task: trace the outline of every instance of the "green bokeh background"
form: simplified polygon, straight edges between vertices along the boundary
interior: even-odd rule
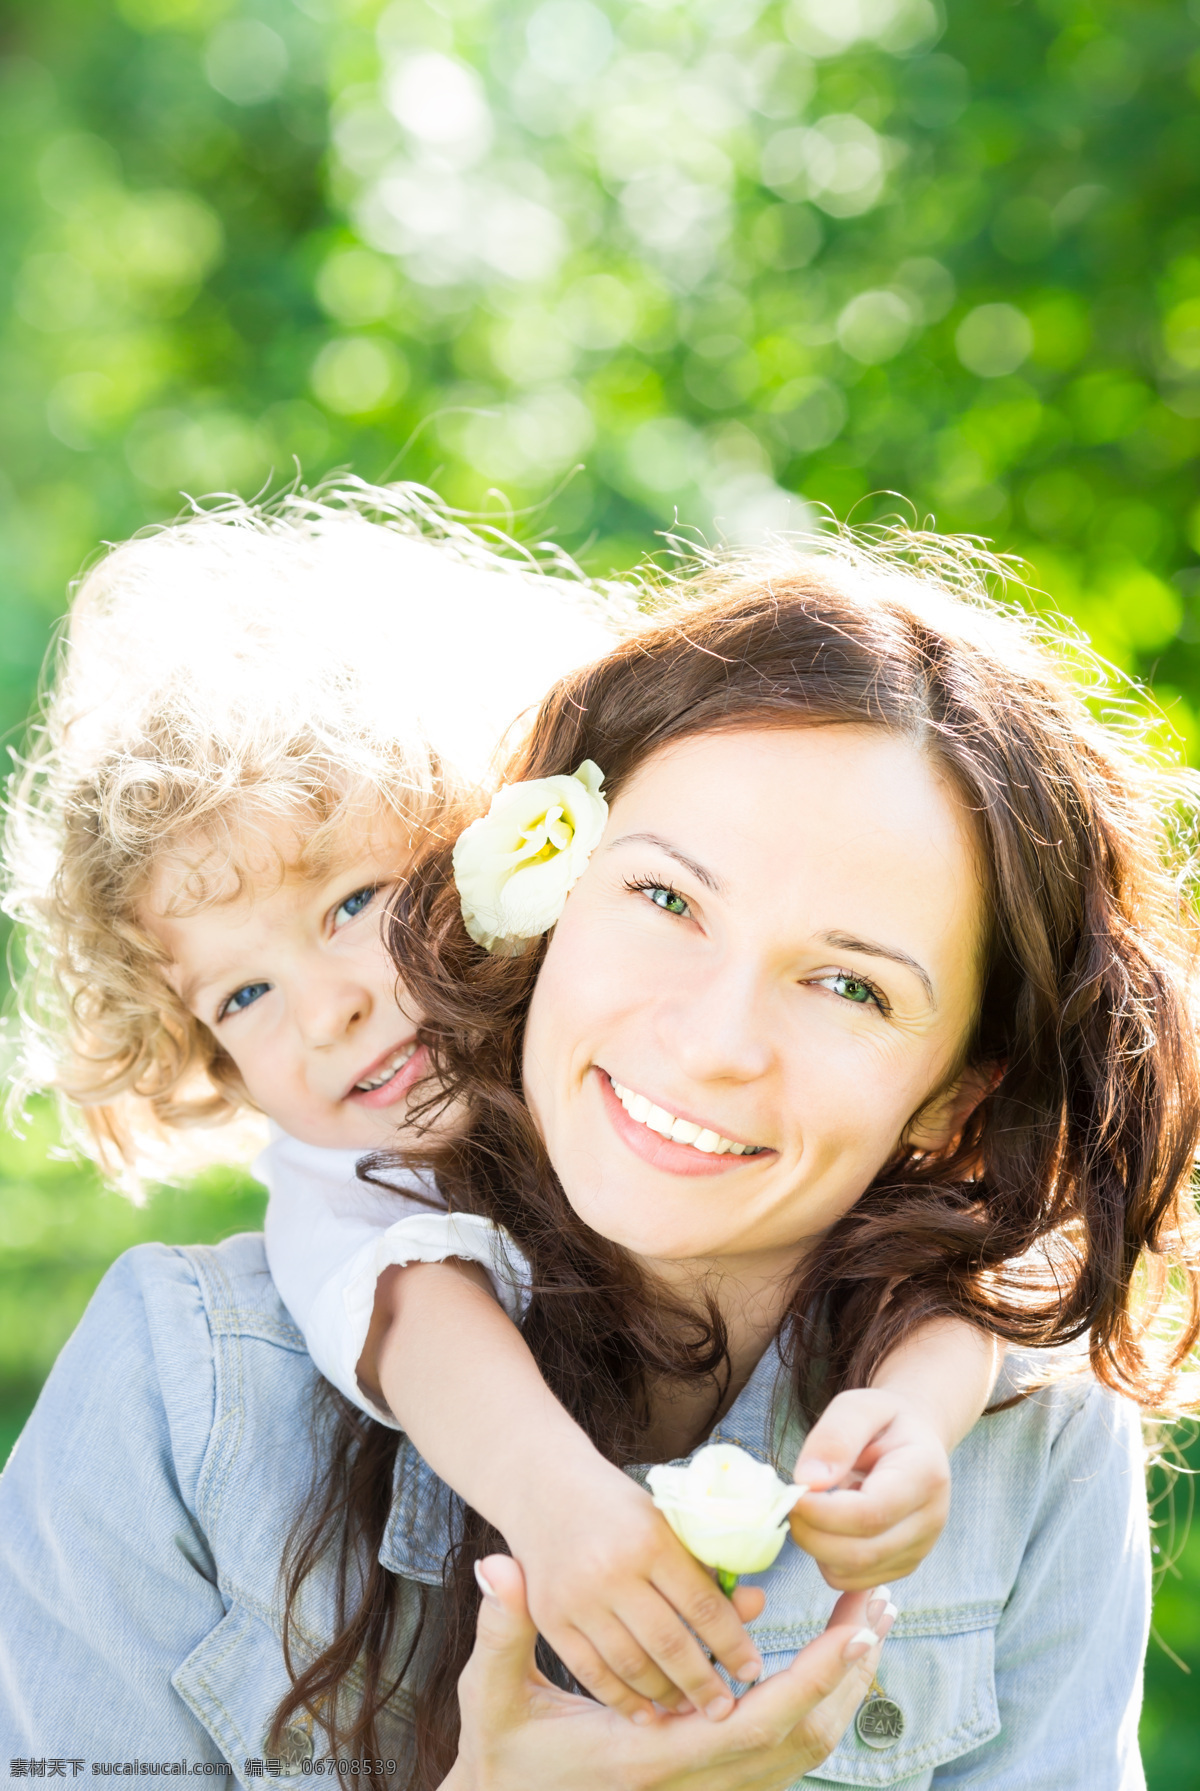
[[[528,540],[555,537],[597,573],[630,565],[673,526],[732,542],[811,520],[816,504],[867,521],[903,497],[943,528],[979,533],[1026,557],[1046,603],[1075,618],[1103,652],[1151,683],[1183,753],[1200,756],[1200,0],[685,0],[10,0],[0,20],[0,732],[16,743],[68,584],[100,543],[177,512],[181,493],[253,492],[349,465],[366,478],[413,477]],[[0,1418],[6,1450],[103,1267],[133,1241],[211,1238],[258,1223],[260,1195],[229,1172],[133,1207],[56,1151],[50,1115],[37,1109],[24,1139],[0,1138]],[[1185,1540],[1160,1504],[1160,1593],[1143,1738],[1153,1791],[1200,1787],[1200,1655],[1200,1530]]]

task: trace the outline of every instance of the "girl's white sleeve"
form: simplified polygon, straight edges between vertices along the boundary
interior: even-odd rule
[[[447,1213],[432,1179],[422,1172],[404,1172],[402,1179],[413,1192],[395,1192],[359,1180],[355,1169],[362,1153],[305,1145],[272,1126],[270,1143],[253,1164],[253,1174],[266,1186],[269,1196],[264,1225],[267,1260],[281,1299],[304,1336],[311,1357],[322,1374],[359,1408],[390,1428],[399,1428],[388,1408],[377,1405],[358,1383],[357,1366],[367,1337],[379,1276],[389,1265],[462,1259],[480,1263],[490,1276],[497,1299],[514,1322],[520,1319],[528,1299],[529,1273],[527,1261],[509,1236],[491,1221],[476,1215]]]

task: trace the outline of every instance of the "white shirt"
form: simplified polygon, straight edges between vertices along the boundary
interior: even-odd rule
[[[489,1273],[497,1298],[510,1317],[518,1321],[528,1300],[529,1270],[525,1258],[509,1236],[491,1221],[476,1215],[447,1213],[435,1183],[424,1171],[396,1171],[400,1193],[358,1180],[355,1167],[366,1153],[306,1145],[272,1125],[269,1144],[253,1163],[253,1173],[267,1188],[269,1197],[264,1225],[267,1259],[279,1295],[303,1335],[312,1359],[323,1375],[359,1408],[390,1428],[399,1428],[393,1415],[366,1395],[357,1378],[357,1365],[366,1341],[379,1276],[387,1266],[454,1258],[477,1262]]]

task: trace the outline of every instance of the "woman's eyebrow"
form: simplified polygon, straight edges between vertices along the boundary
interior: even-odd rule
[[[631,844],[649,845],[661,851],[681,865],[703,886],[720,895],[727,893],[727,887],[721,878],[682,852],[660,836],[649,832],[627,834],[611,843],[607,850],[612,850],[620,846]]]
[[[828,931],[818,936],[823,942],[840,949],[889,960],[908,968],[918,977],[925,991],[931,1007],[936,1008],[937,1002],[931,977],[920,963],[902,950],[840,931]]]

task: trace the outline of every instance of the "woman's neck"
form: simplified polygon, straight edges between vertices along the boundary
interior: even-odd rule
[[[788,1293],[798,1265],[795,1248],[765,1260],[645,1261],[647,1270],[689,1306],[704,1313],[707,1296],[714,1299],[726,1327],[729,1382],[718,1405],[714,1405],[714,1387],[710,1381],[661,1382],[650,1390],[650,1420],[647,1431],[647,1460],[662,1461],[682,1457],[699,1445],[745,1387],[776,1334],[787,1309]]]

